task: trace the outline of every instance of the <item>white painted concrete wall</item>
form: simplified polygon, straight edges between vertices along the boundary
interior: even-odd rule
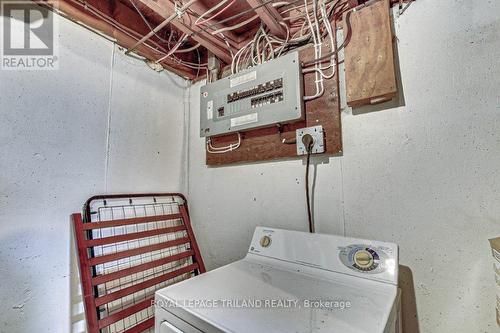
[[[59,332],[78,331],[70,324],[81,309],[74,309],[74,279],[70,279],[70,234],[68,214],[78,210],[85,199],[94,193],[130,191],[183,190],[188,185],[193,223],[208,267],[214,268],[240,258],[245,254],[254,226],[263,225],[301,230],[307,229],[303,187],[304,164],[298,160],[214,168],[205,168],[203,140],[198,137],[199,84],[190,89],[189,142],[187,147],[183,127],[183,81],[172,76],[152,72],[140,62],[122,56],[111,43],[69,22],[61,21],[61,70],[54,72],[2,72],[0,79],[0,257],[0,332]],[[403,277],[404,289],[411,300],[411,284],[415,288],[418,324],[414,321],[411,301],[405,309],[408,332],[495,332],[493,283],[487,239],[500,234],[500,153],[500,95],[497,90],[500,83],[500,26],[498,1],[418,0],[395,22],[406,106],[383,111],[354,115],[347,107],[343,112],[344,157],[315,160],[315,213],[318,232],[394,241],[400,244],[402,265],[409,267]],[[189,179],[185,178],[185,163],[189,163]]]
[[[71,327],[70,322],[80,320],[81,314],[75,284],[74,266],[72,262],[69,217],[70,213],[79,211],[85,200],[92,195],[105,192],[178,191],[185,188],[185,164],[183,95],[185,91],[185,82],[176,76],[152,71],[143,62],[123,56],[109,41],[75,24],[62,19],[60,29],[60,67],[59,71],[33,72],[1,72],[0,78],[0,332],[77,332],[82,325]],[[70,266],[74,274],[70,280]]]
[[[344,156],[325,160],[315,159],[315,213],[318,232],[391,241],[399,243],[403,268],[402,285],[405,291],[405,332],[445,333],[454,332],[498,332],[494,317],[494,284],[487,239],[500,235],[500,18],[500,2],[477,0],[418,0],[395,22],[406,106],[382,111],[354,115],[350,109],[343,109]],[[198,137],[199,119],[199,83],[191,88],[189,176],[189,195],[192,219],[206,264],[211,269],[243,257],[255,226],[260,225],[306,230],[307,225],[303,184],[304,166],[301,160],[210,168],[204,165],[204,141]],[[412,284],[415,290],[418,325],[415,317]]]

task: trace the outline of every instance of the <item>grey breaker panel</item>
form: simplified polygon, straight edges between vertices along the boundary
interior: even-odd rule
[[[304,118],[303,95],[303,77],[299,60],[298,52],[293,52],[230,76],[207,84],[201,88],[200,107],[200,136],[204,137],[236,132],[280,123],[288,123],[300,120]]]

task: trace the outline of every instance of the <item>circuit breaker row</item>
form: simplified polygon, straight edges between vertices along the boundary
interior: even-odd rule
[[[278,92],[267,94],[266,95],[254,98],[251,99],[251,107],[253,108],[269,104],[277,103],[283,101],[283,91],[278,91]]]
[[[242,99],[260,94],[265,92],[274,90],[279,89],[283,87],[283,78],[277,78],[279,79],[272,80],[243,91],[238,91],[227,95],[227,102],[229,103],[237,101]]]

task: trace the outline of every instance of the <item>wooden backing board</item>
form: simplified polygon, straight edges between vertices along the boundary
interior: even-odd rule
[[[277,125],[259,129],[246,131],[241,133],[241,146],[234,151],[222,154],[214,154],[206,153],[206,165],[217,166],[237,163],[263,161],[297,157],[296,144],[282,144],[282,139],[294,139],[296,129],[312,126],[322,125],[325,133],[325,154],[330,155],[339,154],[342,150],[341,127],[339,93],[339,83],[336,67],[336,74],[330,79],[324,81],[325,90],[323,95],[317,99],[305,102],[305,120],[296,123],[283,125],[281,136]],[[316,93],[314,72],[304,75],[304,95],[312,95]],[[236,133],[211,138],[214,146],[226,146],[230,143],[238,142]],[[314,60],[314,49],[311,45],[299,51],[299,59],[303,62]],[[329,47],[324,47],[323,54],[330,53]],[[326,73],[330,73],[330,69]]]
[[[391,99],[396,96],[397,90],[393,49],[393,39],[389,11],[390,5],[388,0],[381,0],[370,5],[345,14],[343,18],[344,32],[351,31],[349,42],[345,48],[345,72],[347,104],[352,107],[383,102]]]

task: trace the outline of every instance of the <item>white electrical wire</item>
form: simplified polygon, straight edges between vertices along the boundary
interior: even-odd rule
[[[228,48],[229,51],[232,58],[234,55],[232,49],[228,41],[227,40],[227,39],[223,33],[220,33],[220,35],[223,40]]]
[[[279,23],[284,26],[286,30],[287,33],[285,41],[280,48],[278,48],[279,51],[277,56],[280,57],[284,49],[288,44],[288,42],[290,38],[290,28],[289,30],[288,25],[282,22]]]
[[[325,1],[323,0],[320,4],[320,10],[322,17],[323,23],[326,29],[328,37],[329,37],[330,51],[333,54],[330,58],[330,64],[328,67],[324,68],[319,67],[322,71],[327,69],[331,68],[332,70],[330,75],[326,75],[322,72],[321,73],[324,78],[328,79],[332,78],[335,74],[336,70],[335,57],[335,55],[333,51],[335,50],[333,29],[332,28],[331,23],[328,18]]]
[[[155,61],[155,63],[159,63],[169,57],[175,53],[177,49],[181,46],[184,41],[187,40],[187,34],[184,34],[179,40],[174,47],[171,48],[166,55]]]
[[[233,143],[223,147],[215,147],[212,145],[211,138],[208,138],[206,144],[206,149],[208,153],[213,154],[221,154],[233,151],[239,148],[241,144],[241,135],[238,131],[237,133],[238,137],[238,142],[234,144]]]
[[[177,50],[173,53],[187,53],[192,51],[198,48],[202,44],[198,43],[193,46],[185,49]]]
[[[198,25],[199,21],[207,15],[216,10],[222,6],[230,0],[224,0],[219,3],[204,13],[202,14],[195,20],[194,25]],[[209,18],[208,20],[210,20]]]
[[[336,73],[336,69],[335,41],[333,28],[328,16],[328,12],[340,4],[343,0],[305,0],[301,5],[296,5],[280,10],[280,14],[295,11],[301,14],[286,18],[296,28],[291,28],[288,24],[281,22],[286,31],[285,38],[273,35],[262,24],[251,40],[232,55],[231,73],[234,74],[251,66],[255,66],[280,56],[286,51],[301,45],[310,39],[314,45],[314,67],[303,69],[304,74],[314,72],[316,92],[310,96],[304,96],[304,100],[311,100],[322,96],[325,89],[324,80],[333,78]],[[259,17],[256,15],[238,24],[211,32],[215,34],[240,28]],[[323,48],[328,44],[331,54],[328,65],[318,60],[322,58]],[[286,1],[274,2],[273,7],[278,7],[291,4]]]
[[[223,32],[238,29],[259,18],[259,15],[255,15],[239,23],[232,26],[226,27],[214,31],[210,33],[214,35],[215,35]],[[276,7],[280,7],[289,4],[290,3],[285,1],[282,1],[278,2],[272,3],[272,6],[276,8]],[[201,15],[205,15],[207,13],[205,13]],[[197,18],[196,23],[198,20]],[[228,1],[226,0],[226,1],[224,3]],[[221,4],[217,5],[218,6]]]
[[[321,58],[322,51],[321,34],[319,30],[319,23],[317,18],[316,3],[317,0],[313,0],[313,7],[314,23],[316,27],[315,28],[309,15],[306,16],[310,31],[313,38],[315,56],[315,60]],[[324,92],[323,76],[321,73],[322,71],[317,62],[315,62],[315,78],[316,94],[302,97],[305,101],[309,101],[317,98],[321,96]],[[304,5],[307,9],[308,4],[307,0],[304,0]]]
[[[259,17],[258,15],[254,15],[248,19],[237,24],[232,26],[219,29],[212,32],[210,33],[213,35],[215,35],[223,32],[237,29],[251,22]]]
[[[232,74],[234,74],[238,71],[237,70],[238,63],[242,53],[247,47],[253,43],[253,41],[251,41],[248,43],[243,47],[239,50],[237,52],[233,57],[232,63],[231,66],[231,70]]]

